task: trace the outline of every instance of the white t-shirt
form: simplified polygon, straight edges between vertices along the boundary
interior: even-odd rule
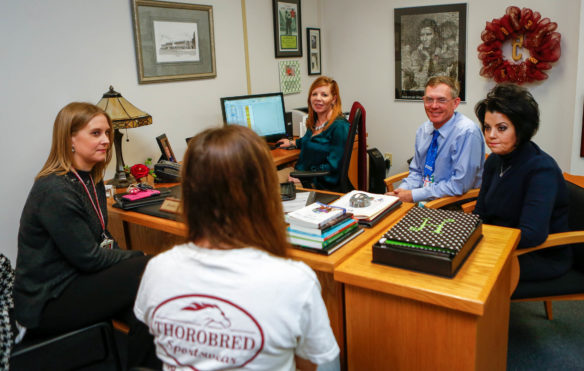
[[[276,257],[255,248],[224,250],[205,249],[189,243],[178,246],[151,259],[146,268],[140,286],[134,308],[137,318],[148,325],[155,338],[157,356],[163,361],[165,370],[191,370],[193,366],[198,370],[238,369],[253,370],[295,370],[294,354],[319,365],[335,359],[339,351],[320,292],[320,285],[314,272],[304,263]]]

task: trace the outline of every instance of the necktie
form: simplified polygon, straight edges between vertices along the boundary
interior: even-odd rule
[[[427,152],[425,164],[424,169],[424,185],[427,185],[429,183],[433,183],[433,177],[435,162],[437,154],[437,147],[438,149],[437,141],[439,134],[438,130],[434,130],[432,140]]]

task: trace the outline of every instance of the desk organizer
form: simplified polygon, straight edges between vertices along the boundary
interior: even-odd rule
[[[414,207],[373,246],[373,263],[379,263],[447,277],[454,277],[466,258],[480,240],[482,236],[482,224],[477,215],[454,211]]]

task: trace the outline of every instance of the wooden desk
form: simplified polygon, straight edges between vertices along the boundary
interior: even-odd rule
[[[404,204],[372,228],[366,228],[363,233],[347,244],[328,256],[292,248],[287,251],[290,257],[304,262],[316,272],[322,287],[322,295],[326,306],[333,331],[341,350],[341,364],[345,370],[345,362],[344,307],[344,291],[343,284],[334,280],[333,275],[335,268],[357,250],[377,236],[384,232],[411,208],[414,204]],[[149,254],[156,254],[165,250],[184,240],[187,232],[186,226],[182,223],[151,216],[130,211],[125,211],[110,206],[113,202],[109,200],[108,206],[109,224],[108,228],[122,248],[141,250]]]
[[[289,150],[277,148],[271,151],[273,158],[274,162],[277,167],[286,164],[295,162],[299,157],[300,151],[299,149]]]
[[[348,370],[505,370],[506,366],[510,294],[511,254],[519,240],[520,230],[484,225],[482,239],[454,278],[450,279],[371,263],[372,254],[371,241],[367,243],[335,269],[334,279],[345,284],[345,309]]]

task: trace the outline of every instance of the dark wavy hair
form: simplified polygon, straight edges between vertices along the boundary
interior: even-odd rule
[[[267,251],[277,256],[285,256],[288,244],[285,233],[285,224],[280,194],[280,187],[273,160],[265,141],[248,128],[236,125],[231,125],[226,127],[207,129],[190,139],[182,167],[182,190],[183,212],[188,229],[188,240],[196,243],[206,239],[214,249],[227,249],[253,247]]]
[[[484,133],[484,121],[486,112],[496,112],[507,116],[515,128],[518,146],[530,140],[538,130],[540,121],[538,105],[530,92],[525,88],[515,84],[509,83],[502,83],[497,85],[487,94],[486,98],[478,102],[475,107],[475,113],[481,124]]]

